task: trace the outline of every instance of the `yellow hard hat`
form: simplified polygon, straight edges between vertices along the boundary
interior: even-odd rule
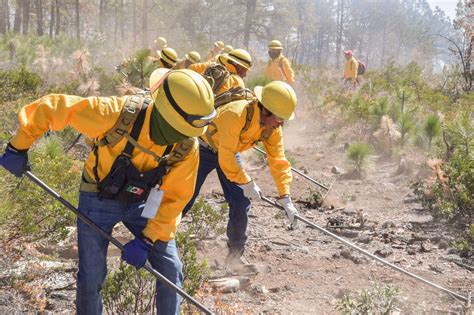
[[[220,49],[224,49],[225,45],[223,41],[216,41],[215,43],[214,41],[214,46],[220,48]]]
[[[231,61],[243,67],[248,70],[252,67],[252,63],[253,63],[252,59],[250,55],[246,50],[242,49],[235,49],[230,52],[231,53],[225,54],[220,54],[218,58],[218,61],[225,66],[226,66],[231,73],[236,73],[235,68],[234,66],[229,63],[229,61]]]
[[[288,84],[284,82],[280,81],[274,81],[269,83],[263,87],[261,86],[257,86],[253,89],[258,99],[267,110],[278,117],[285,120],[291,120],[295,117],[294,112],[297,103],[297,99],[296,94],[292,87]]]
[[[154,39],[154,44],[155,44],[160,47],[164,48],[167,47],[167,40],[163,37],[158,37],[155,41]]]
[[[207,125],[215,118],[216,114],[214,107],[214,97],[212,89],[208,82],[199,74],[189,69],[173,70],[158,68],[150,75],[150,93],[154,101],[156,107],[163,118],[176,130],[182,134],[191,137],[195,137],[203,135],[207,129]]]
[[[185,54],[185,58],[190,62],[193,64],[196,63],[200,62],[201,57],[199,53],[195,51],[192,51],[187,54]]]
[[[172,66],[173,66],[176,64],[178,57],[177,59],[177,54],[175,50],[174,49],[169,47],[166,47],[162,50],[157,52],[160,58],[164,60],[164,61]]]
[[[230,53],[233,49],[234,48],[230,45],[225,45],[224,49],[223,50],[224,53]]]
[[[268,47],[269,49],[273,49],[282,50],[283,48],[283,47],[280,41],[278,40],[273,40],[269,42]]]

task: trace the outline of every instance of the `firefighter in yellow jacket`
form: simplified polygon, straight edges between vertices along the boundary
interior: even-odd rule
[[[185,53],[185,58],[177,62],[173,69],[185,69],[189,68],[190,65],[200,62],[201,58],[200,54],[196,51],[192,51],[186,54]]]
[[[295,81],[295,75],[293,70],[289,61],[282,53],[283,47],[280,41],[276,40],[272,40],[268,45],[268,52],[270,59],[267,64],[264,70],[264,75],[274,82],[276,80],[286,82],[291,85],[294,85]]]
[[[225,47],[225,45],[223,41],[216,41],[215,43],[214,41],[213,47],[209,52],[207,55],[205,60],[208,61],[214,61],[217,56],[222,53]]]
[[[356,86],[358,82],[358,71],[359,63],[355,57],[353,56],[353,52],[350,50],[346,50],[343,52],[346,60],[344,68],[343,77],[344,83],[347,84],[351,84],[351,86]]]
[[[189,69],[196,71],[200,74],[204,74],[210,67],[214,70],[210,73],[218,73],[218,75],[212,79],[214,79],[214,83],[213,90],[216,96],[234,87],[240,87],[244,88],[245,86],[243,79],[252,66],[253,62],[249,53],[243,49],[235,49],[227,54],[220,54],[217,59],[217,62],[212,62],[196,63],[189,66]],[[225,67],[227,74],[220,71],[218,65]]]
[[[240,258],[244,251],[247,235],[248,212],[251,204],[249,199],[260,200],[261,192],[255,181],[243,169],[239,153],[247,150],[255,146],[261,140],[266,150],[270,169],[278,190],[279,197],[278,201],[285,209],[288,217],[292,224],[296,223],[294,217],[297,211],[290,198],[290,184],[292,180],[291,166],[285,156],[282,133],[282,127],[284,121],[293,119],[297,101],[295,93],[291,86],[281,81],[274,81],[263,87],[255,87],[256,98],[252,100],[240,100],[229,103],[218,108],[216,119],[212,122],[204,135],[199,139],[200,145],[200,161],[197,181],[193,198],[183,210],[183,215],[191,208],[207,176],[212,170],[216,169],[226,200],[229,205],[229,219],[227,227],[227,232],[229,253],[227,261],[231,265],[236,262],[239,266]]]
[[[150,77],[150,97],[137,96],[115,97],[84,97],[56,94],[47,95],[22,108],[19,114],[19,128],[8,144],[6,151],[0,159],[0,165],[19,177],[29,168],[27,150],[50,128],[56,131],[68,126],[87,136],[96,140],[96,144],[85,162],[78,209],[110,235],[116,223],[123,222],[134,235],[135,239],[126,244],[122,258],[136,267],[142,267],[148,258],[153,268],[180,287],[182,280],[181,264],[174,239],[181,216],[181,211],[193,195],[199,159],[197,140],[193,137],[202,135],[215,115],[213,94],[209,85],[201,76],[188,69],[171,71],[157,68]],[[79,259],[76,305],[78,314],[102,314],[102,301],[100,293],[107,271],[106,262],[108,241],[79,219],[77,224]],[[158,282],[156,304],[159,314],[179,314],[180,296]],[[126,111],[137,109],[136,104],[144,104],[135,121],[126,133],[110,133]],[[161,203],[145,204],[149,191],[162,195]],[[142,213],[144,207],[153,209],[154,213]]]

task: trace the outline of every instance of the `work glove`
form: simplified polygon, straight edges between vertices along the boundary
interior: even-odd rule
[[[129,264],[134,266],[137,268],[142,268],[145,264],[147,260],[149,251],[151,248],[151,244],[149,244],[144,240],[140,238],[136,237],[136,238],[126,244],[122,253],[122,259]]]
[[[276,202],[285,209],[287,217],[289,220],[292,227],[296,227],[297,223],[297,221],[294,215],[298,215],[298,211],[294,205],[290,197],[288,196],[286,197],[278,198]]]
[[[28,159],[27,150],[19,150],[14,147],[9,143],[6,148],[5,153],[0,158],[0,165],[13,174],[17,177],[21,177],[27,170],[30,170],[30,165]]]
[[[238,186],[243,189],[244,196],[250,199],[261,199],[261,194],[262,194],[261,190],[253,180],[251,180],[251,181],[245,184],[241,185]]]

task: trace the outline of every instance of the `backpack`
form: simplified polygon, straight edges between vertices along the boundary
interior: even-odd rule
[[[230,75],[230,73],[225,66],[224,66],[220,64],[214,64],[208,67],[207,67],[203,74],[203,77],[208,81],[211,86],[214,93],[216,95],[220,89],[227,80]]]
[[[363,75],[366,71],[366,65],[359,60],[358,61],[357,59],[358,63],[357,75]]]
[[[216,109],[220,107],[233,101],[240,100],[246,100],[250,102],[252,102],[257,99],[256,98],[255,94],[251,90],[247,88],[238,87],[234,87],[220,94],[215,97],[214,106]]]

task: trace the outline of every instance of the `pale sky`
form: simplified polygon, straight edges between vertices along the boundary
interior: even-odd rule
[[[427,1],[434,12],[435,7],[437,6],[442,10],[444,11],[447,16],[448,16],[453,20],[455,16],[455,11],[458,0],[427,0]]]

